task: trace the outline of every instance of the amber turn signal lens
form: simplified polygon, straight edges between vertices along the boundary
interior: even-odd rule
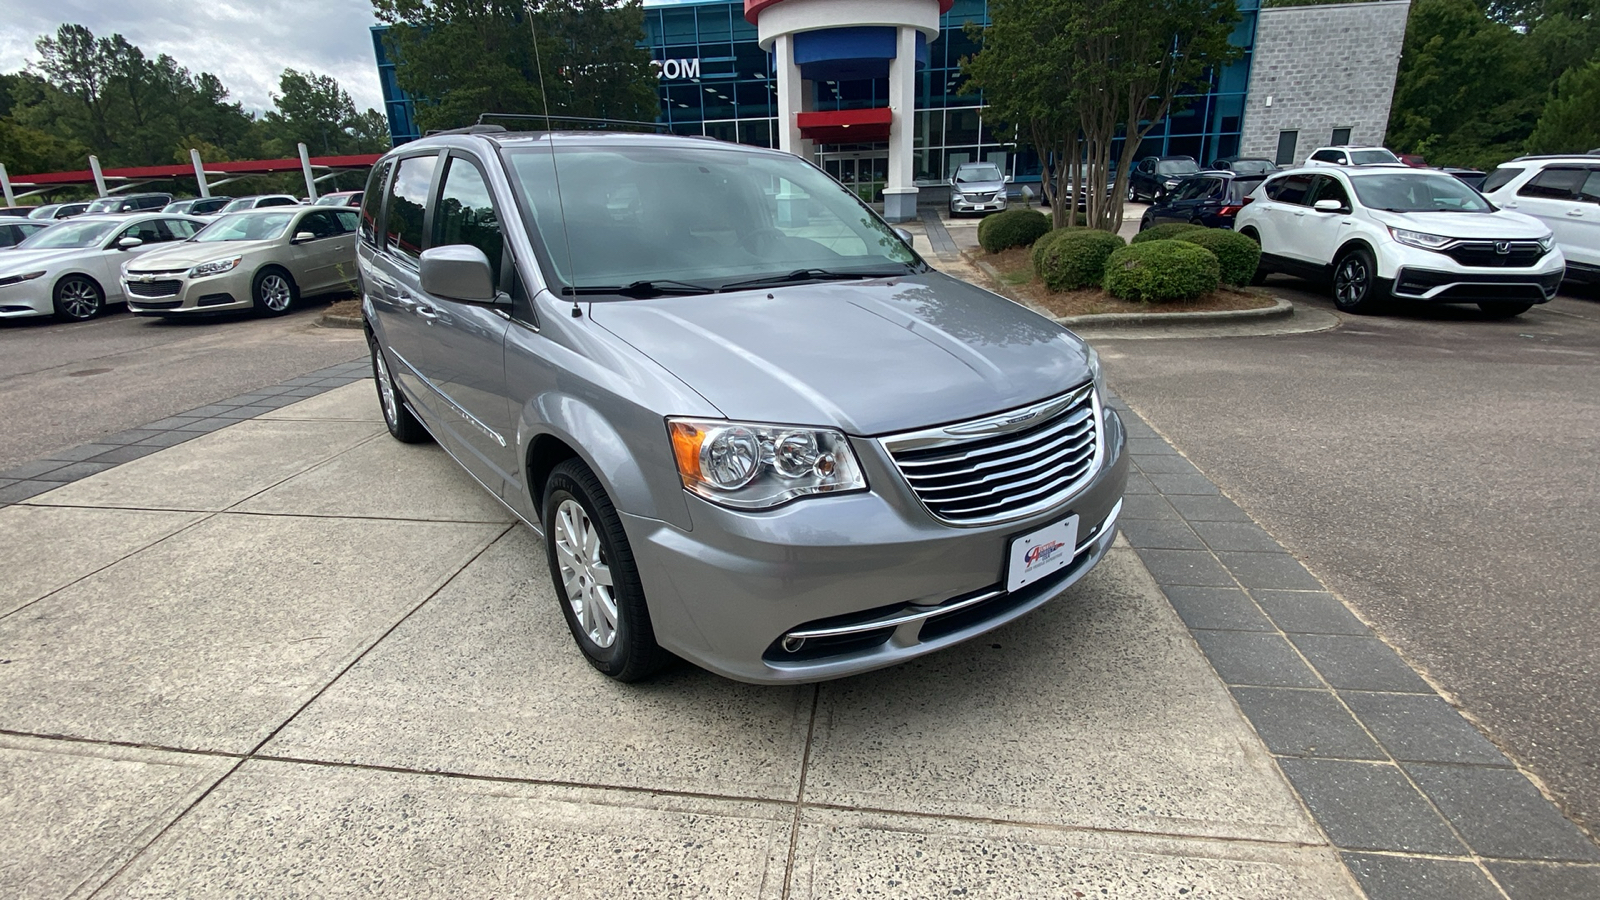
[[[670,422],[669,426],[672,444],[679,472],[687,486],[702,481],[700,454],[706,433],[693,425],[683,422]]]

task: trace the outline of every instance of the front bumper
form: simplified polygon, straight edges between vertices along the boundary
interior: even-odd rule
[[[759,515],[731,510],[689,496],[692,531],[655,520],[623,515],[650,607],[656,637],[662,646],[709,670],[740,681],[775,684],[831,679],[890,666],[959,643],[1019,617],[1062,594],[1102,559],[1114,539],[1127,473],[1122,424],[1113,411],[1103,410],[1105,449],[1100,468],[1083,489],[1053,508],[1022,520],[977,527],[944,526],[926,512],[887,457],[873,452],[871,440],[855,444],[872,491],[802,500]],[[1005,592],[1006,562],[1011,539],[1072,515],[1079,516],[1078,546],[1073,562],[1062,572],[1012,593]],[[784,647],[784,637],[807,639],[792,652]]]
[[[184,271],[143,272],[133,271],[122,279],[123,290],[128,299],[128,310],[135,315],[155,316],[198,315],[252,308],[253,302],[250,275],[241,268],[218,275],[190,279]]]
[[[1565,272],[1560,268],[1545,274],[1492,272],[1452,272],[1406,267],[1397,271],[1392,290],[1393,297],[1409,300],[1448,303],[1507,302],[1543,303],[1555,299]]]
[[[0,318],[23,318],[54,314],[53,299],[51,295],[54,278],[49,275],[28,281],[0,287]]]
[[[998,211],[1007,209],[1008,199],[1003,195],[996,197],[992,195],[979,198],[975,197],[970,198],[955,191],[951,198],[951,211],[960,212]]]

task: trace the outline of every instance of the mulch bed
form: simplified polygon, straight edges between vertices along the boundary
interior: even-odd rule
[[[362,317],[362,306],[360,298],[352,298],[332,302],[324,311],[324,315],[338,316],[358,319]]]
[[[1050,291],[1034,274],[1031,261],[1031,248],[1013,248],[994,254],[984,253],[977,258],[994,266],[1000,274],[1004,288],[1060,317],[1121,313],[1163,313],[1242,310],[1272,307],[1276,301],[1272,296],[1258,289],[1227,286],[1190,300],[1159,303],[1124,300],[1112,297],[1099,288],[1060,292]]]

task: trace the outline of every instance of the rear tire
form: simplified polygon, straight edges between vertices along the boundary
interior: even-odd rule
[[[1376,312],[1386,299],[1378,284],[1376,263],[1370,251],[1359,247],[1347,253],[1335,263],[1332,288],[1335,304],[1339,310],[1356,314],[1370,314]]]
[[[1511,318],[1527,312],[1535,304],[1529,303],[1507,302],[1482,302],[1477,304],[1482,312],[1490,318]]]
[[[374,377],[381,409],[388,431],[398,441],[410,444],[424,443],[431,440],[431,435],[411,411],[387,367],[387,363],[375,337],[369,333],[368,338]]]
[[[656,643],[642,585],[627,536],[615,508],[594,473],[579,459],[570,459],[556,466],[548,479],[541,507],[548,563],[556,596],[573,637],[589,663],[608,677],[624,682],[638,681],[658,671],[672,657]]]
[[[105,308],[103,289],[90,278],[80,275],[69,275],[56,283],[53,293],[53,305],[56,318],[65,321],[86,321],[100,314]]]

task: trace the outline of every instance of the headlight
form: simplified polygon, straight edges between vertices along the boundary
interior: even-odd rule
[[[5,276],[0,276],[0,286],[5,286],[17,284],[39,278],[46,274],[45,269],[28,273]]]
[[[1390,227],[1389,231],[1396,242],[1406,245],[1431,250],[1437,250],[1452,242],[1454,238]]]
[[[188,273],[189,277],[202,277],[224,273],[233,270],[242,260],[242,256],[231,258],[211,261],[194,266]]]
[[[1165,187],[1170,188],[1168,189],[1175,188],[1179,183],[1179,181],[1175,179],[1171,180],[1168,180],[1164,182]]]
[[[1091,346],[1085,345],[1087,352],[1087,359],[1092,375],[1095,390],[1103,404],[1106,398],[1106,384],[1104,371],[1098,352]]]
[[[717,504],[743,509],[766,509],[805,495],[866,489],[867,485],[846,438],[840,431],[713,420],[670,418],[668,425],[676,461],[684,487]]]
[[[1542,249],[1547,252],[1554,246],[1553,234],[1548,234],[1541,238],[1537,241]]]

